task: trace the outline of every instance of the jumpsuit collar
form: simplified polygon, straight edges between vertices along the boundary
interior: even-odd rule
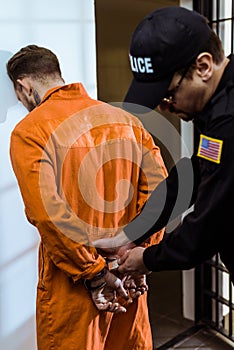
[[[74,98],[72,97],[77,98],[77,96],[84,97],[89,97],[82,83],[70,83],[72,84],[67,84],[59,86],[57,86],[51,89],[49,89],[43,97],[40,104],[44,103],[44,102],[50,98],[57,99],[66,98],[70,98],[70,99]]]

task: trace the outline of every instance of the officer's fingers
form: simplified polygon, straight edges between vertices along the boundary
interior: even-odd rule
[[[129,272],[129,271],[126,264],[124,263],[118,267],[118,269],[119,273],[120,273],[124,274]]]
[[[118,260],[118,264],[120,265],[124,263],[127,259],[129,255],[130,251],[131,250],[127,250]]]
[[[124,282],[124,287],[127,289],[136,289],[137,286],[136,285],[134,280],[132,279],[128,279],[130,280],[126,280],[125,284]]]
[[[131,242],[132,243],[129,243],[120,247],[119,248],[117,253],[118,257],[121,257],[127,252],[137,246],[135,244]]]
[[[119,273],[126,274],[130,274],[134,273],[135,275],[140,273],[138,271],[138,269],[137,271],[135,267],[132,263],[131,259],[129,258],[127,258],[125,262],[123,264],[119,265],[118,269]]]

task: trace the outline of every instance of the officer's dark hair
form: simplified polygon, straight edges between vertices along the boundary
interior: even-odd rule
[[[35,79],[46,80],[49,76],[61,78],[61,72],[59,62],[55,54],[50,50],[46,48],[35,45],[29,45],[22,48],[15,54],[11,57],[7,64],[7,73],[15,86],[17,79],[21,79],[27,76],[29,76]]]
[[[209,38],[205,45],[202,47],[199,54],[203,52],[207,52],[211,54],[213,58],[214,64],[218,64],[222,62],[224,58],[224,52],[221,40],[213,30],[211,30],[211,33]],[[185,76],[186,76],[187,80],[192,78],[192,74],[195,67],[195,65],[196,57],[193,62],[191,62],[190,66]],[[181,75],[183,74],[186,68],[181,68],[177,73]]]

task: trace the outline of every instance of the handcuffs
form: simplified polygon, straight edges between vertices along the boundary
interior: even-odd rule
[[[92,288],[91,283],[99,280],[100,279],[104,278],[105,274],[106,276],[107,271],[111,271],[113,274],[113,272],[118,270],[119,265],[117,259],[118,258],[105,258],[106,262],[106,266],[99,272],[90,280],[85,279],[84,282],[84,286],[85,286],[87,290],[92,291],[102,288],[106,285],[105,279],[100,285],[94,286]]]

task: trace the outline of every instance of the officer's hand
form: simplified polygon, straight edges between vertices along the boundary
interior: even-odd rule
[[[143,259],[143,255],[145,248],[141,247],[136,247],[131,250],[127,251],[122,257],[118,259],[119,266],[118,271],[121,273],[133,274],[134,275],[149,274],[150,272],[146,267],[144,264]]]
[[[145,293],[148,289],[148,286],[146,280],[146,275],[127,275],[123,281],[124,281],[124,286],[129,292],[130,297],[134,299],[139,297]]]
[[[123,230],[120,233],[113,237],[100,239],[93,242],[92,243],[97,249],[99,253],[103,256],[109,257],[116,256],[122,256],[128,250],[136,246],[135,245],[135,244],[128,239]]]

